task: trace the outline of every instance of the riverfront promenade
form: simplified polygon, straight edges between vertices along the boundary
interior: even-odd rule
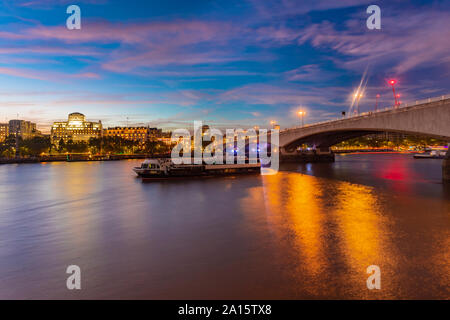
[[[70,154],[68,155],[64,155],[44,156],[34,157],[12,158],[0,158],[0,164],[13,164],[28,163],[51,162],[67,162],[90,161],[111,161],[124,160],[135,159],[158,158],[162,158],[170,156],[166,154],[152,155],[143,154],[127,155],[91,155]]]

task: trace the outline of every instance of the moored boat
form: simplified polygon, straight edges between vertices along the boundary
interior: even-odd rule
[[[416,154],[414,156],[415,159],[444,159],[446,154],[446,151],[438,150],[433,150],[430,152],[428,152]]]
[[[138,167],[133,168],[133,170],[139,177],[147,179],[160,179],[176,177],[209,176],[216,176],[261,173],[261,163],[227,164],[175,164],[169,159],[147,159]]]

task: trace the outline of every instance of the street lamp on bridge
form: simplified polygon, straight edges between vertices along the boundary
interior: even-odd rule
[[[354,96],[356,103],[356,111],[359,116],[360,111],[359,106],[360,99],[363,97],[363,93],[359,91],[359,88],[354,95]]]
[[[272,120],[271,119],[270,123],[272,126],[274,128],[276,124],[276,121]]]
[[[306,113],[305,111],[299,111],[298,114],[301,118],[301,124],[303,128],[304,126],[304,117]]]
[[[389,83],[392,87],[394,98],[395,105],[393,106],[397,107],[398,105],[398,101],[397,97],[398,98],[395,92],[395,85],[397,82],[396,80],[392,79],[388,81]]]
[[[378,101],[380,97],[380,94],[377,94],[376,97],[375,111],[377,111],[378,107]]]

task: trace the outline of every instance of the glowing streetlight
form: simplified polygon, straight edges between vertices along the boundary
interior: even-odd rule
[[[302,127],[304,127],[304,117],[306,114],[306,112],[304,111],[299,111],[298,114],[301,118]]]
[[[363,97],[363,93],[358,90],[354,93],[354,98],[356,102],[356,108],[357,106],[356,110],[357,109],[356,111],[358,115],[360,111],[359,106],[360,99]]]
[[[277,121],[271,120],[270,123],[272,126],[275,126],[276,122]]]
[[[392,88],[394,97],[395,107],[397,107],[398,106],[398,102],[396,93],[395,92],[395,85],[397,82],[396,80],[392,79],[387,82],[392,86]]]

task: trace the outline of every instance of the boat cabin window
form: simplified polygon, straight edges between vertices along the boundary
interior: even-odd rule
[[[144,169],[159,169],[160,167],[160,165],[158,164],[147,163],[143,163],[142,165],[141,163],[141,168]]]

